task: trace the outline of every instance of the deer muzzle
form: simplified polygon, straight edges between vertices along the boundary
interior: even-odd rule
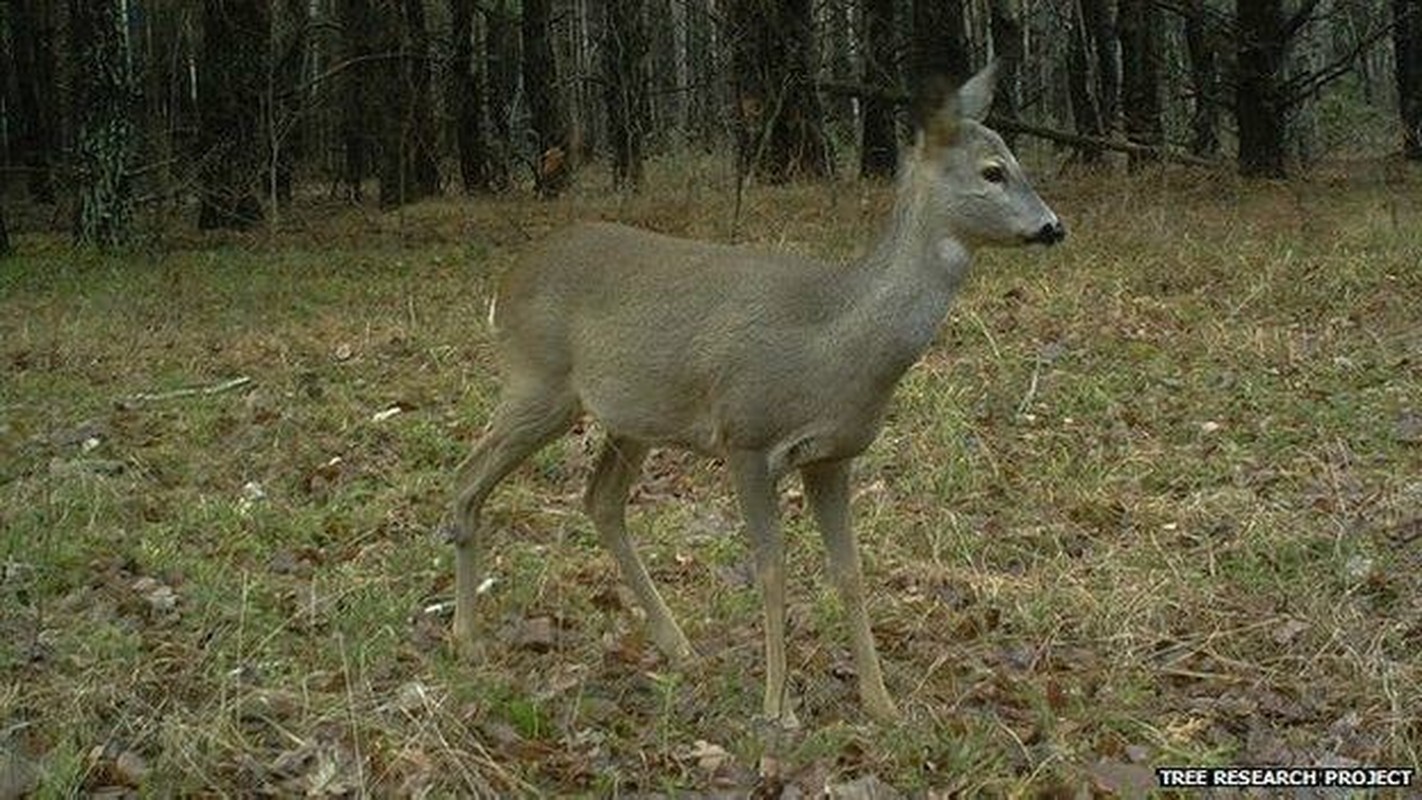
[[[1042,244],[1048,246],[1053,245],[1065,239],[1066,235],[1065,226],[1056,218],[1043,225],[1038,231],[1027,238],[1028,243]]]

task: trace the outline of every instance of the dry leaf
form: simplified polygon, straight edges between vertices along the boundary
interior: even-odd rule
[[[178,597],[172,588],[151,577],[144,576],[138,579],[131,585],[131,589],[137,594],[141,595],[147,604],[152,615],[159,618],[168,618],[177,616]]]
[[[545,615],[533,618],[525,619],[518,623],[512,637],[513,644],[517,647],[537,652],[545,652],[552,649],[556,645],[557,632],[553,620]]]
[[[1104,759],[1086,768],[1097,788],[1111,793],[1122,798],[1145,798],[1158,788],[1154,770],[1143,764],[1131,764],[1112,759]]]
[[[1287,619],[1274,629],[1272,637],[1276,643],[1283,645],[1289,644],[1310,627],[1308,623],[1298,619]]]
[[[699,769],[708,774],[714,774],[733,761],[733,756],[720,746],[703,740],[696,740],[687,754],[687,758],[695,759]]]
[[[868,774],[847,783],[828,785],[826,789],[826,796],[832,800],[892,800],[904,796],[873,774]]]

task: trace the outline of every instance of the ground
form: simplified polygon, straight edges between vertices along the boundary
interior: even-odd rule
[[[573,219],[612,218],[675,234],[846,258],[863,249],[889,204],[889,187],[853,181],[749,190],[733,233],[734,200],[723,171],[657,168],[641,196],[616,196],[590,184],[561,199],[445,199],[394,212],[316,209],[289,215],[277,231],[235,236],[162,235],[124,256],[74,255],[60,237],[23,234],[0,276],[0,795],[268,795],[810,795],[1141,796],[1159,765],[1327,763],[1417,767],[1422,744],[1422,352],[1422,177],[1395,163],[1341,165],[1290,183],[1245,184],[1228,175],[1170,171],[1140,176],[1044,175],[1041,190],[1071,230],[1058,249],[985,253],[928,355],[906,376],[879,441],[857,466],[854,508],[888,685],[907,715],[898,727],[872,725],[858,707],[843,621],[795,481],[782,492],[791,555],[790,662],[803,730],[777,739],[756,723],[762,670],[758,607],[738,518],[720,465],[670,451],[654,454],[634,495],[631,529],[700,657],[681,670],[660,659],[579,505],[599,431],[585,423],[517,473],[489,505],[493,577],[482,597],[483,659],[461,662],[448,647],[453,552],[439,534],[454,469],[485,424],[499,382],[485,320],[491,278],[546,232]],[[773,746],[783,783],[756,782],[757,762]]]

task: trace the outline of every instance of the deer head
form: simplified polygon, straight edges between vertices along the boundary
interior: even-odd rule
[[[989,65],[949,95],[938,111],[929,118],[908,158],[914,179],[922,183],[928,215],[942,228],[935,235],[950,237],[971,250],[980,246],[1008,246],[1035,243],[1051,245],[1065,238],[1065,227],[1038,195],[1012,153],[998,134],[982,124],[992,103],[996,71],[995,63]]]

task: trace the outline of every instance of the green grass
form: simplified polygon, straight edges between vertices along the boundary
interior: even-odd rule
[[[728,236],[733,198],[674,171],[657,171],[644,195],[623,199],[589,187],[551,204],[519,198],[425,204],[394,215],[314,211],[274,237],[172,240],[132,257],[74,256],[57,240],[28,235],[0,272],[0,754],[17,783],[47,797],[128,785],[148,794],[618,794],[749,789],[768,741],[756,723],[761,677],[759,613],[734,504],[716,465],[675,453],[655,453],[634,498],[633,527],[651,571],[702,657],[679,673],[660,660],[579,506],[598,432],[580,429],[518,471],[489,506],[494,582],[483,604],[486,659],[462,664],[446,646],[452,553],[438,535],[453,470],[482,428],[498,385],[484,313],[490,278],[545,232],[571,219],[605,217],[712,240]],[[790,657],[804,731],[775,745],[788,780],[811,793],[870,774],[904,792],[1055,797],[1111,788],[1102,768],[1324,760],[1417,766],[1422,749],[1422,577],[1422,334],[1415,309],[1422,285],[1418,176],[1365,165],[1287,185],[1180,174],[1054,180],[1043,189],[1072,231],[1060,249],[984,254],[933,350],[906,376],[882,437],[857,466],[855,512],[888,683],[908,714],[893,730],[869,725],[857,706],[841,610],[823,578],[823,553],[793,481],[784,487],[792,596]],[[831,258],[861,249],[889,201],[885,186],[844,182],[750,191],[740,237]],[[241,376],[250,384],[215,395],[139,398]],[[711,765],[699,741],[725,749],[730,760]]]

